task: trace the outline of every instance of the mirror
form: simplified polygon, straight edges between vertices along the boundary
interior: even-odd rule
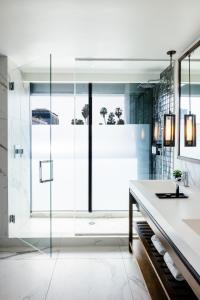
[[[184,54],[179,60],[179,143],[178,158],[183,159],[194,161],[200,160],[200,40],[195,45]],[[184,115],[189,114],[190,106],[191,108],[191,113],[196,115],[196,146],[192,146],[186,147],[184,141]],[[189,84],[189,56],[190,57],[190,86]],[[191,96],[189,102],[189,92]],[[191,87],[189,91],[189,86]]]

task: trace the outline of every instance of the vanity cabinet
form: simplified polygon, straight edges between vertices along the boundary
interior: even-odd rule
[[[134,253],[144,277],[148,289],[152,299],[178,299],[185,300],[200,299],[200,276],[168,235],[162,225],[156,219],[143,202],[143,197],[139,197],[140,193],[135,192],[132,184],[129,191],[129,251]],[[158,236],[163,245],[172,258],[185,279],[184,281],[177,281],[171,274],[164,261],[163,256],[160,255],[154,247],[153,243],[151,241],[151,237],[155,234]],[[144,217],[142,221],[134,220],[133,209],[133,204],[135,204]],[[133,227],[137,232],[138,238],[133,237]]]

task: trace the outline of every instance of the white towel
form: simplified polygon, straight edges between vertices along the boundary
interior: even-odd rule
[[[166,250],[162,244],[159,239],[156,235],[153,235],[151,238],[151,240],[154,246],[158,252],[159,254],[163,256],[165,254]]]
[[[167,266],[174,278],[178,281],[183,281],[184,279],[184,278],[180,272],[177,268],[174,262],[168,252],[166,252],[164,256],[164,260]]]

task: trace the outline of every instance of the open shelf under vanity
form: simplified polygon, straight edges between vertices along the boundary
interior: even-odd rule
[[[152,243],[151,238],[154,234],[154,232],[146,221],[142,221],[134,223],[134,227],[138,233],[139,239],[136,243],[140,243],[140,245],[135,245],[135,241],[134,239],[133,246],[133,250],[135,254],[137,260],[144,277],[146,277],[146,268],[151,269],[152,274],[154,271],[154,276],[150,275],[152,279],[150,285],[150,289],[155,289],[157,294],[156,299],[180,299],[184,300],[188,299],[192,300],[197,298],[188,284],[187,281],[177,281],[172,275],[163,259],[163,256],[159,254]],[[141,247],[142,249],[143,256],[146,256],[145,263],[141,261],[140,256],[138,256],[138,251],[141,251]],[[149,287],[148,278],[144,278],[146,282],[148,289]],[[147,263],[151,265],[147,267]],[[136,250],[134,246],[138,247]],[[148,291],[152,294],[151,290]],[[155,281],[159,281],[156,283],[155,285]],[[158,288],[159,284],[161,286]]]

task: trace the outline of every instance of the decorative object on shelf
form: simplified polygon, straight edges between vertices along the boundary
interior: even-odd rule
[[[191,71],[190,64],[191,54],[188,55],[189,69],[189,114],[185,114],[184,117],[184,143],[185,147],[196,147],[196,115],[191,113]]]
[[[106,118],[105,117],[107,113],[107,108],[106,107],[102,107],[100,111],[100,113],[102,116],[104,120],[104,124],[106,125]]]
[[[107,124],[108,125],[115,125],[116,123],[114,116],[115,116],[113,112],[111,112],[108,117]]]
[[[72,119],[71,124],[74,125],[84,125],[84,124],[83,120],[79,119]]]
[[[164,115],[164,137],[163,135],[164,140],[163,143],[165,147],[174,147],[175,145],[175,113],[174,115],[171,111],[170,102],[169,100],[169,113],[165,114]],[[176,52],[175,50],[171,50],[166,53],[170,56],[170,69],[171,73],[170,80],[170,93],[171,97],[174,97],[174,93],[172,90],[172,68],[173,70],[172,61],[172,57]]]
[[[85,104],[84,107],[83,107],[81,112],[82,112],[83,117],[85,121],[85,124],[88,124],[89,108],[89,104]]]
[[[182,171],[177,169],[173,171],[173,177],[174,177],[176,181],[181,181],[182,175]]]

